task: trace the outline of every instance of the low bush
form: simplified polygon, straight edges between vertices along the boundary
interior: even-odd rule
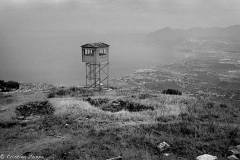
[[[55,88],[49,93],[47,97],[49,98],[60,97],[65,97],[69,96],[72,97],[77,96],[81,96],[85,97],[93,95],[93,91],[88,90],[84,88],[75,87],[71,87],[69,88]]]
[[[16,108],[16,112],[17,116],[22,116],[26,117],[32,115],[48,115],[53,114],[54,110],[54,109],[48,101],[38,101],[34,102],[31,102],[21,105]]]
[[[101,98],[93,99],[89,97],[87,98],[84,99],[84,100],[89,102],[90,104],[95,106],[105,111],[116,112],[118,112],[122,110],[126,110],[130,112],[137,112],[145,110],[154,110],[154,107],[139,103],[135,102],[132,101],[127,99],[127,100],[120,99],[112,101],[106,98],[102,99]]]
[[[175,89],[166,89],[165,91],[164,89],[162,93],[164,94],[177,95],[181,95],[183,94],[179,91]]]
[[[150,98],[157,97],[156,95],[146,94],[139,94],[138,97],[140,99],[146,99]]]
[[[154,108],[155,107],[146,105],[139,103],[133,102],[129,100],[124,101],[122,100],[116,100],[111,103],[104,105],[103,104],[100,108],[105,111],[116,112],[118,112],[122,110],[126,110],[130,112],[138,112],[146,110],[154,110]]]
[[[4,82],[3,80],[0,80],[0,91],[4,92],[8,92],[12,90],[16,90],[19,89],[20,85],[20,83],[13,81]]]
[[[103,98],[101,98],[93,99],[89,97],[85,98],[83,100],[88,102],[92,105],[96,106],[100,106],[100,105],[108,103],[110,100],[106,98],[101,99]]]

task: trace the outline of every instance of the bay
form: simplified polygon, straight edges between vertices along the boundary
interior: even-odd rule
[[[87,43],[99,42],[103,42],[110,45],[110,71],[109,73],[110,79],[120,77],[130,73],[137,69],[148,68],[155,65],[171,63],[182,58],[184,56],[176,50],[176,48],[170,45],[165,45],[157,46],[144,44],[144,37],[147,35],[132,33],[119,33],[103,34],[87,32],[65,31],[60,31],[56,30],[52,31],[34,31],[24,30],[20,32],[4,32],[0,33],[1,38],[0,41],[0,78],[6,81],[11,80],[30,83],[48,83],[56,85],[65,85],[69,86],[74,85],[80,85],[85,84],[85,63],[82,62],[81,48],[80,46]]]

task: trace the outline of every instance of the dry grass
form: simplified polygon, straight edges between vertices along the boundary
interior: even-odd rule
[[[50,103],[52,103],[56,110],[54,114],[58,116],[61,115],[59,116],[66,114],[64,115],[69,115],[73,117],[75,117],[83,114],[83,113],[87,114],[88,113],[97,113],[102,114],[105,112],[97,108],[92,106],[87,102],[78,99],[72,98],[55,98],[50,100]]]
[[[108,99],[108,103],[95,106],[90,104],[82,98],[84,96],[75,93],[71,88],[71,92],[66,92],[59,98],[52,98],[48,99],[55,109],[54,115],[44,117],[38,121],[30,123],[25,126],[14,126],[10,128],[0,128],[1,131],[0,138],[3,142],[0,147],[0,151],[7,153],[11,153],[13,147],[15,153],[23,154],[25,152],[31,152],[31,154],[44,156],[49,159],[94,159],[98,160],[105,159],[122,155],[124,159],[147,159],[151,160],[160,159],[195,159],[196,156],[206,153],[217,156],[220,160],[225,158],[229,146],[240,144],[240,127],[238,122],[240,121],[240,107],[203,100],[199,100],[185,95],[181,96],[164,95],[147,91],[124,91],[114,90],[110,92],[95,93],[90,97],[93,99]],[[111,106],[111,103],[118,100],[131,103],[133,105],[140,105],[154,108],[144,110],[137,112],[131,112],[127,110],[121,110],[116,112],[105,111],[101,109],[106,105]],[[171,147],[168,151],[171,155],[167,158],[156,146],[163,141],[169,143]],[[71,94],[70,97],[67,93]]]

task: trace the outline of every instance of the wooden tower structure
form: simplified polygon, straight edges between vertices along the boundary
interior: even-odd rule
[[[81,46],[82,48],[82,62],[86,62],[86,88],[99,88],[99,90],[103,87],[109,87],[109,45],[101,42],[97,43],[89,43]]]

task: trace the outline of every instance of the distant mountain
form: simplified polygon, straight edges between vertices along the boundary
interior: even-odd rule
[[[179,43],[191,39],[189,38],[202,39],[223,39],[231,41],[240,41],[240,25],[233,25],[235,26],[231,26],[224,28],[215,27],[213,28],[206,28],[196,27],[186,30],[180,29],[176,29],[174,30],[168,27],[159,30],[149,34],[146,38],[146,43],[150,44],[175,43]]]
[[[178,43],[185,39],[184,38],[180,36],[176,33],[177,32],[168,27],[161,29],[150,34],[146,37],[146,42],[150,44],[160,44],[164,43],[164,44],[168,43],[166,44],[172,43],[170,44],[174,43]]]

